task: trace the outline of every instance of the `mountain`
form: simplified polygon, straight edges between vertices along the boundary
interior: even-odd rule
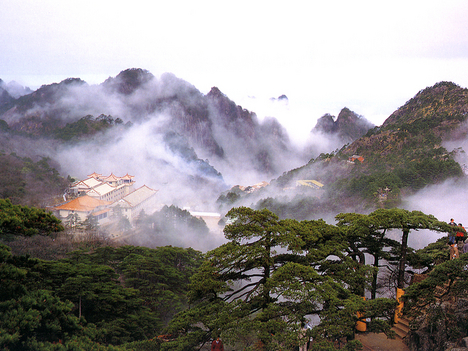
[[[468,158],[463,150],[467,148],[468,89],[449,82],[440,82],[419,92],[403,106],[390,115],[382,126],[370,129],[362,137],[331,152],[324,152],[304,165],[291,170],[270,182],[270,186],[251,194],[243,194],[238,192],[224,193],[220,199],[235,199],[234,203],[229,200],[229,206],[254,204],[257,209],[265,207],[286,218],[304,219],[333,217],[340,212],[366,212],[379,207],[389,207],[402,206],[408,196],[415,194],[431,185],[440,185],[449,180],[457,181],[457,191],[466,191],[466,175]],[[326,116],[320,120],[316,129],[328,132],[336,131],[336,124],[331,116]],[[309,187],[300,185],[311,184],[300,180],[312,180],[324,186]]]
[[[315,133],[319,132],[334,135],[338,137],[340,141],[344,144],[352,142],[366,134],[367,131],[375,126],[362,116],[359,115],[345,107],[340,112],[336,120],[334,116],[327,114],[319,118],[311,133]]]
[[[137,68],[132,69],[128,69],[119,73],[115,78],[111,77],[104,81],[102,85],[107,91],[112,92],[116,92],[125,95],[129,95],[133,93],[142,86],[155,78],[149,71]]]
[[[441,82],[422,90],[387,118],[381,127],[377,127],[370,131],[363,137],[353,143],[343,152],[348,155],[360,154],[374,160],[374,162],[385,161],[387,168],[394,168],[398,166],[388,156],[397,153],[399,159],[411,160],[420,157],[420,154],[431,155],[437,158],[441,144],[450,140],[464,140],[468,132],[465,122],[468,116],[468,90],[450,82]]]
[[[58,83],[42,86],[32,93],[16,97],[10,94],[4,84],[0,84],[0,150],[3,155],[16,154],[24,163],[28,157],[35,164],[43,159],[52,160],[60,175],[83,179],[92,172],[134,174],[145,184],[157,190],[162,203],[217,210],[216,198],[224,198],[222,207],[241,205],[267,207],[286,217],[301,219],[315,218],[321,214],[364,210],[381,206],[397,206],[406,195],[416,192],[431,184],[438,184],[448,179],[463,179],[466,156],[462,150],[467,133],[468,90],[450,82],[441,82],[422,90],[388,117],[382,126],[375,127],[363,117],[347,108],[342,109],[337,118],[328,114],[321,117],[311,132],[311,141],[303,150],[292,144],[284,127],[274,118],[258,119],[255,113],[238,105],[215,86],[205,95],[189,83],[169,73],[156,77],[146,70],[134,68],[125,70],[97,85],[90,85],[78,78],[70,78]],[[267,180],[271,184],[258,191],[229,195],[230,189],[237,185],[247,186]],[[313,180],[323,185],[320,190],[298,186],[298,180]]]
[[[36,161],[44,156],[56,160],[61,166],[60,173],[82,178],[96,170],[103,173],[116,172],[139,174],[142,180],[155,188],[165,188],[170,202],[174,197],[184,202],[184,197],[206,202],[231,184],[255,182],[274,177],[293,167],[304,163],[307,159],[291,142],[286,131],[274,117],[259,121],[255,113],[247,110],[236,104],[214,86],[206,95],[187,82],[169,73],[156,77],[146,70],[134,68],[125,70],[97,85],[90,85],[78,78],[69,78],[61,82],[42,86],[32,93],[15,98],[4,89],[0,107],[0,119],[4,137],[0,142],[0,150],[17,153],[23,157],[31,157]]]
[[[5,106],[7,106],[12,103],[15,99],[28,94],[32,93],[31,88],[21,86],[21,85],[14,81],[7,83],[0,79],[0,110]]]
[[[9,92],[5,83],[0,79],[0,108],[1,110],[4,106],[8,106],[14,99]]]

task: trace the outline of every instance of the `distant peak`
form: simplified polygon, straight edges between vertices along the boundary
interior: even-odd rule
[[[222,93],[218,87],[212,87],[210,91],[207,95],[207,96],[214,97],[219,97],[221,96],[226,97],[226,95]]]
[[[154,76],[147,70],[139,68],[131,68],[122,71],[118,74],[116,78],[122,78],[126,79],[133,78],[137,78],[135,77],[142,78],[146,77],[149,78],[153,78]]]
[[[460,114],[457,111],[466,109],[468,97],[468,89],[463,88],[452,82],[446,81],[441,81],[430,87],[427,87],[421,90],[412,98],[388,117],[382,125],[386,126],[397,123],[411,123],[418,119],[425,119],[430,117],[446,115],[449,119],[459,119],[464,120],[467,118],[462,115],[456,118],[453,116]]]
[[[88,84],[85,81],[79,78],[67,78],[62,81],[59,83],[64,85],[79,84]]]
[[[121,71],[115,78],[109,78],[102,84],[111,90],[115,90],[122,94],[127,95],[132,93],[142,85],[153,79],[155,77],[149,71],[139,68],[132,68]]]
[[[282,100],[289,100],[287,96],[285,94],[281,94],[283,95],[280,95],[277,99],[281,101]]]
[[[328,113],[319,118],[312,132],[316,132],[316,131],[329,134],[336,134],[342,139],[347,142],[353,141],[365,134],[370,129],[374,127],[374,125],[362,116],[357,114],[345,106],[340,112],[335,121],[335,117]]]

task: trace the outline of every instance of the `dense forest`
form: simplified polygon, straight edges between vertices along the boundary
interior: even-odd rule
[[[227,242],[205,254],[194,250],[168,246],[153,249],[133,246],[117,246],[101,240],[83,240],[63,250],[60,257],[37,258],[20,253],[25,248],[20,243],[35,237],[43,237],[42,245],[52,244],[61,239],[63,229],[58,220],[44,210],[13,204],[7,200],[1,200],[2,243],[0,247],[0,275],[2,284],[0,306],[0,345],[6,350],[198,350],[219,335],[225,343],[226,350],[293,350],[308,340],[313,340],[312,350],[358,350],[360,343],[354,339],[356,322],[365,321],[370,331],[383,331],[391,337],[395,335],[391,329],[396,303],[394,296],[395,287],[407,288],[408,315],[431,305],[431,289],[448,284],[454,296],[462,296],[465,288],[464,269],[468,256],[462,255],[459,260],[450,261],[445,241],[452,229],[449,225],[421,212],[398,209],[379,209],[369,214],[343,213],[336,216],[337,224],[331,225],[322,220],[281,219],[270,210],[255,210],[245,207],[231,209],[226,216],[227,222],[224,231]],[[424,249],[415,251],[407,246],[408,235],[419,235],[426,230],[440,233],[441,239]],[[420,283],[410,285],[415,268],[429,277]],[[447,340],[455,340],[467,330],[460,327],[457,333],[447,333]],[[401,240],[390,240],[386,234],[391,231],[401,232]],[[302,327],[307,324],[311,327],[304,334]]]

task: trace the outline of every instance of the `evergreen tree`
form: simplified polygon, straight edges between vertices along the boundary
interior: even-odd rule
[[[335,217],[338,221],[337,225],[346,230],[346,235],[348,247],[346,249],[350,257],[360,265],[366,265],[366,255],[370,255],[373,259],[372,265],[374,269],[372,273],[371,299],[375,299],[377,291],[377,279],[381,260],[392,261],[397,259],[391,254],[401,245],[395,240],[388,238],[387,234],[388,228],[380,228],[373,215],[367,215],[356,213],[346,213],[340,214]],[[362,292],[364,297],[364,290]]]
[[[213,335],[221,335],[226,342],[233,344],[243,339],[246,351],[252,349],[256,343],[266,350],[290,349],[304,342],[310,336],[332,350],[336,342],[348,342],[351,348],[355,324],[359,319],[357,311],[366,311],[367,317],[387,315],[381,310],[391,310],[394,304],[392,300],[381,299],[373,304],[367,303],[361,296],[354,293],[358,286],[365,284],[370,276],[365,267],[360,268],[342,251],[346,245],[344,235],[339,229],[322,221],[311,221],[279,220],[277,216],[268,210],[254,210],[242,207],[232,209],[227,213],[228,223],[224,231],[229,242],[207,253],[206,260],[193,277],[189,297],[193,307],[178,314],[169,327],[168,331],[178,336],[177,340],[161,345],[166,350],[189,350],[198,348]],[[301,331],[301,326],[313,315],[318,316],[321,322],[305,334]]]
[[[432,215],[427,215],[420,211],[411,211],[395,208],[393,209],[379,209],[373,212],[369,215],[374,223],[377,230],[382,231],[396,229],[402,230],[401,248],[400,248],[398,270],[398,280],[397,287],[401,289],[405,288],[405,279],[404,279],[406,268],[408,245],[408,236],[411,231],[426,230],[424,229],[440,232],[450,232],[451,230],[447,223],[439,221]]]
[[[61,231],[64,229],[59,219],[52,215],[52,213],[39,208],[17,205],[13,205],[9,199],[0,199],[0,235],[19,235],[30,236],[38,234],[45,235],[49,235],[52,233]]]

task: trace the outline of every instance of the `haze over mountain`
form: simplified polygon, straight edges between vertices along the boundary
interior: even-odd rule
[[[12,93],[11,85],[1,83],[0,119],[4,121],[5,137],[0,149],[6,154],[14,152],[21,156],[34,157],[38,155],[50,157],[60,163],[60,173],[82,179],[94,171],[105,173],[134,174],[138,181],[160,190],[161,201],[186,206],[203,203],[208,208],[222,191],[236,184],[252,184],[273,178],[290,169],[304,164],[320,152],[309,149],[307,154],[292,143],[284,127],[273,117],[259,121],[254,113],[239,106],[214,86],[206,96],[190,84],[168,73],[158,78],[144,69],[128,69],[98,85],[90,85],[78,78],[70,78],[58,83],[42,86],[34,92],[15,88],[16,94]],[[90,133],[91,123],[107,123],[113,127]]]
[[[292,141],[285,129],[273,115],[260,121],[255,113],[238,105],[214,86],[206,95],[191,84],[168,73],[158,77],[143,69],[129,69],[96,85],[90,85],[78,78],[70,78],[58,83],[43,86],[33,92],[16,87],[17,96],[12,93],[12,85],[1,83],[0,120],[2,158],[17,169],[22,182],[29,183],[24,178],[43,156],[50,162],[41,168],[41,180],[51,174],[51,166],[63,177],[71,176],[80,179],[95,171],[104,174],[133,174],[140,185],[145,184],[157,190],[160,203],[196,210],[218,211],[222,213],[231,207],[243,205],[274,210],[281,216],[301,219],[324,218],[331,221],[337,213],[348,211],[365,212],[380,206],[401,206],[411,209],[420,209],[443,219],[454,216],[463,221],[465,198],[452,199],[467,189],[464,173],[468,108],[467,90],[449,82],[441,82],[422,90],[391,115],[382,126],[375,127],[356,112],[343,108],[336,119],[329,114],[324,115],[310,134],[310,140],[302,148]],[[324,185],[320,190],[298,186],[297,180],[313,179]],[[436,193],[441,206],[417,195],[426,194],[431,199]],[[259,189],[247,187],[266,180],[271,185]],[[31,187],[16,197],[24,202]],[[272,101],[284,103],[288,97],[283,96]],[[450,184],[456,184],[456,191],[451,190]],[[9,195],[4,186],[2,196]],[[351,157],[361,156],[360,161]]]

